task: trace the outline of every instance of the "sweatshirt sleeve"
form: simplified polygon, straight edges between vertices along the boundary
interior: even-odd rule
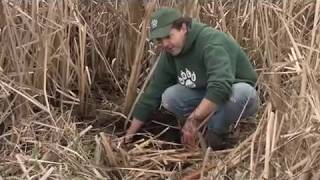
[[[136,105],[134,110],[133,113],[133,117],[134,117],[143,122],[147,121],[147,119],[150,115],[153,112],[158,108],[159,108],[161,101],[161,97],[164,91],[170,86],[175,84],[176,82],[175,66],[173,61],[167,57],[166,53],[161,53],[160,59],[153,76],[150,82],[145,91],[142,95],[141,98]]]
[[[230,57],[224,47],[217,45],[207,45],[204,49],[204,62],[206,69],[208,79],[207,84],[207,92],[205,98],[213,102],[218,105],[225,103],[228,99],[231,93],[232,84],[235,79],[234,73],[232,69]]]

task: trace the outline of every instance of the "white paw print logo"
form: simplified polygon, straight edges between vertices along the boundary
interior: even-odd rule
[[[195,72],[192,72],[186,68],[185,73],[184,71],[180,71],[180,76],[178,76],[179,83],[184,86],[191,88],[195,88],[196,86],[195,82],[196,80],[196,76]]]
[[[157,27],[158,21],[157,19],[153,19],[151,22],[151,29],[155,29]]]

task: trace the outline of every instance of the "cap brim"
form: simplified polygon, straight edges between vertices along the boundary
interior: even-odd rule
[[[170,25],[164,27],[158,28],[150,32],[150,40],[156,40],[158,38],[162,38],[168,36],[170,32],[171,27],[171,23]]]

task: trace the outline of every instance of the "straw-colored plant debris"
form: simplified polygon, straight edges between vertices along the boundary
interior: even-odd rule
[[[21,179],[190,179],[319,179],[320,159],[320,73],[320,0],[246,1],[227,1],[229,0],[181,2],[175,1],[154,2],[154,9],[163,5],[177,7],[185,13],[229,34],[238,41],[249,55],[259,75],[258,87],[262,101],[262,105],[258,115],[249,121],[251,128],[243,130],[243,121],[234,128],[243,137],[238,145],[231,149],[213,152],[209,149],[200,149],[194,152],[187,151],[180,145],[159,140],[156,136],[145,134],[143,139],[125,147],[121,145],[121,134],[114,124],[125,121],[134,101],[145,85],[144,81],[149,79],[157,54],[147,39],[147,25],[149,10],[145,1],[91,1],[69,0],[50,1],[27,0],[2,0],[0,4],[0,141],[0,179],[12,180]]]

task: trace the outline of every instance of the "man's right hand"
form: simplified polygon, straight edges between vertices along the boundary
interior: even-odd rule
[[[135,118],[133,118],[133,119],[130,126],[126,132],[125,136],[123,138],[123,142],[124,144],[127,143],[131,142],[134,135],[135,134],[140,130],[143,124],[143,122]]]

